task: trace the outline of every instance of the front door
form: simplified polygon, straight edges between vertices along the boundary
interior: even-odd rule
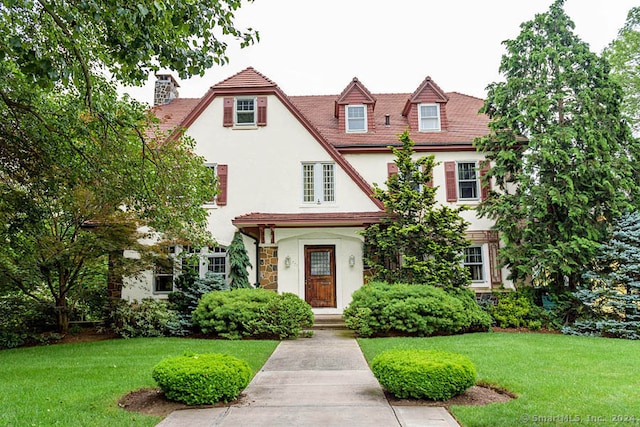
[[[324,307],[336,307],[336,291],[335,268],[335,245],[307,245],[304,247],[305,255],[305,301],[315,308]]]

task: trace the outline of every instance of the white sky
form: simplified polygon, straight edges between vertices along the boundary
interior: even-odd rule
[[[547,10],[554,0],[319,0],[255,0],[254,4],[245,2],[236,13],[236,26],[242,28],[251,27],[259,31],[261,42],[241,50],[234,41],[229,40],[229,64],[212,68],[203,76],[180,81],[180,97],[202,97],[210,86],[250,66],[275,82],[287,95],[312,95],[339,94],[355,76],[373,93],[411,93],[428,75],[445,91],[454,91],[483,98],[487,84],[501,79],[498,70],[501,57],[505,51],[501,41],[515,38],[520,32],[520,24]],[[564,9],[575,23],[575,31],[597,54],[615,38],[631,7],[640,6],[640,0],[566,0]],[[143,88],[124,89],[139,101],[152,103],[154,76]]]

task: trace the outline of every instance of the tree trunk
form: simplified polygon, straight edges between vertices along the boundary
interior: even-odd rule
[[[62,334],[67,334],[69,331],[69,312],[66,297],[61,297],[55,299],[56,306],[57,320],[59,332]]]
[[[122,298],[123,279],[121,269],[123,255],[122,250],[110,251],[108,257],[108,272],[107,277],[108,299],[111,300],[117,300]]]

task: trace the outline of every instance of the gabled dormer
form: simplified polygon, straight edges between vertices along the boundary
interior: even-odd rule
[[[343,91],[335,103],[335,117],[338,118],[338,128],[345,133],[362,133],[373,132],[375,128],[374,111],[376,99],[369,91],[355,76],[352,81]]]
[[[229,94],[224,97],[223,126],[235,128],[249,128],[267,126],[267,95],[273,92],[277,85],[269,79],[259,73],[251,67],[250,67],[215,85],[210,89],[222,94]]]
[[[438,132],[448,130],[448,124],[446,112],[446,106],[448,98],[443,90],[428,76],[410,97],[407,101],[403,110],[402,115],[406,117],[408,121],[410,130],[422,132]]]

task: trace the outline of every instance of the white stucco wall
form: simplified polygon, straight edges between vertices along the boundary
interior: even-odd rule
[[[362,228],[349,227],[343,228],[280,229],[276,231],[278,250],[278,291],[294,293],[304,299],[305,294],[304,259],[304,245],[335,245],[336,291],[336,308],[315,308],[314,312],[327,314],[340,313],[351,301],[351,296],[353,292],[361,287],[363,283],[362,245],[363,239],[358,233]],[[352,255],[355,259],[355,265],[349,266],[349,259]],[[284,261],[289,256],[292,264],[287,268]]]
[[[221,244],[229,244],[235,230],[231,222],[234,217],[253,212],[281,213],[326,212],[358,212],[378,210],[376,206],[339,165],[335,164],[335,202],[324,204],[306,204],[302,202],[302,162],[333,162],[332,158],[275,96],[268,96],[268,125],[263,127],[239,128],[226,128],[222,127],[223,99],[217,97],[187,131],[198,142],[195,151],[211,163],[228,165],[228,205],[221,207],[210,206],[211,230]]]

